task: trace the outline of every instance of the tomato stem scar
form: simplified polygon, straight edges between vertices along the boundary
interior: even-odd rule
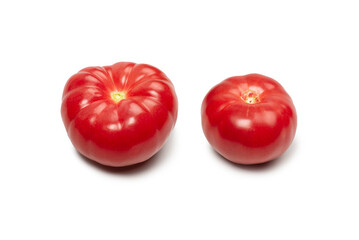
[[[241,99],[248,104],[255,104],[260,103],[259,95],[256,91],[249,89],[247,90],[241,94]]]
[[[111,97],[113,100],[114,101],[117,103],[124,99],[125,99],[126,95],[124,92],[119,92],[115,91],[111,93]]]

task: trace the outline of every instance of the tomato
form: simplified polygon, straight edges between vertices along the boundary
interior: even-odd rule
[[[284,153],[294,139],[297,125],[297,117],[294,105],[290,97],[281,85],[273,79],[259,74],[251,74],[247,75],[233,77],[226,79],[211,89],[205,97],[203,101],[201,110],[203,131],[208,141],[217,152],[230,161],[241,164],[257,164],[266,162],[275,159]]]
[[[152,66],[144,64],[138,64],[127,62],[121,62],[110,66],[84,68],[70,78],[64,87],[61,110],[62,118],[69,137],[75,148],[83,155],[92,160],[104,165],[117,167],[130,165],[142,162],[148,159],[161,149],[176,123],[178,107],[176,94],[173,85],[163,72]]]

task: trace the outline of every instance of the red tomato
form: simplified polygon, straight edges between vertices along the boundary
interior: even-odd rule
[[[285,152],[290,145],[295,135],[297,122],[296,110],[290,97],[279,83],[268,77],[257,74],[248,74],[250,75],[231,77],[221,82],[210,90],[204,99],[202,105],[202,125],[205,136],[215,150],[230,161],[241,164],[257,164],[266,162],[275,159]]]
[[[159,151],[164,144],[175,124],[177,117],[178,106],[177,99],[173,85],[163,72],[149,65],[121,62],[111,66],[99,67],[90,67],[83,69],[71,77],[64,88],[61,111],[63,121],[69,137],[76,149],[86,157],[104,165],[120,167],[143,162]]]

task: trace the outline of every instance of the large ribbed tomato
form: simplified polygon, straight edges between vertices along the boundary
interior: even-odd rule
[[[173,85],[163,72],[150,65],[121,62],[111,66],[99,67],[90,67],[83,69],[71,77],[66,84],[63,93],[61,112],[63,121],[69,137],[76,149],[86,157],[104,165],[113,166],[125,166],[143,162],[155,154],[164,144],[176,122],[178,105],[177,99]]]
[[[266,162],[274,159],[280,156],[290,145],[295,135],[297,122],[296,110],[290,97],[279,83],[268,77],[257,74],[249,74],[249,75],[233,77],[226,79],[211,89],[203,100],[202,107],[202,125],[206,138],[216,151],[229,160],[236,163],[245,164],[256,164]]]

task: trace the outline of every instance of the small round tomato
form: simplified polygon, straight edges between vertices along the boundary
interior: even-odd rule
[[[214,149],[225,158],[233,162],[241,164],[257,164],[267,162],[276,158],[283,154],[290,145],[295,135],[297,124],[297,117],[295,108],[290,97],[279,83],[273,79],[259,74],[248,74],[250,75],[238,76],[229,78],[223,81],[211,89],[203,100],[201,112],[202,116],[202,125],[205,136]]]
[[[120,62],[111,66],[99,67],[90,67],[83,69],[71,77],[66,84],[63,93],[61,112],[63,121],[69,137],[75,148],[82,154],[88,158],[104,165],[117,167],[130,165],[142,162],[148,159],[161,149],[176,123],[178,107],[176,94],[173,85],[163,72],[152,66],[144,64],[138,64],[127,62]]]

